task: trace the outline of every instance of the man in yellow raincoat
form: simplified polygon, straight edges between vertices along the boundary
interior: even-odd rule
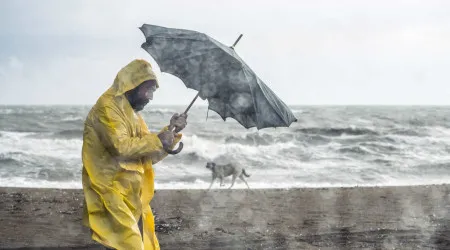
[[[158,134],[150,132],[139,112],[153,98],[153,92],[160,86],[150,64],[143,60],[134,60],[119,71],[112,86],[100,97],[89,113],[86,119],[83,138],[82,157],[83,164],[82,175],[82,181],[85,198],[83,216],[83,224],[90,228],[94,240],[102,244],[108,248],[128,250],[142,249],[149,250],[160,249],[155,232],[154,219],[150,205],[154,192],[154,173],[152,165],[163,159],[167,154],[164,148],[172,149],[181,138],[181,134],[175,134],[165,127]],[[186,117],[175,114],[170,122],[179,131],[186,126]],[[142,225],[142,234],[138,223],[141,219]]]

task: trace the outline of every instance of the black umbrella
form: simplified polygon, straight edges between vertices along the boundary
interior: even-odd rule
[[[212,110],[218,113],[224,121],[229,117],[233,118],[246,128],[256,127],[258,130],[270,127],[288,127],[293,122],[297,121],[291,110],[276,95],[250,68],[235,52],[234,47],[242,36],[241,34],[232,46],[226,46],[205,34],[190,30],[169,28],[145,24],[140,28],[147,41],[140,46],[149,53],[157,63],[162,71],[176,76],[182,80],[186,87],[197,90],[198,93],[185,112],[186,114],[199,95],[203,100],[207,99],[209,103],[208,109]]]

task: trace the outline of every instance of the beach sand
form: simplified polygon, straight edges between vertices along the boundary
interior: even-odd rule
[[[201,190],[157,190],[152,205],[156,218],[157,233],[162,249],[372,249],[450,249],[450,185],[435,185],[429,186],[332,188],[229,190],[212,190],[208,192]],[[81,225],[81,215],[83,203],[82,190],[33,189],[17,188],[0,188],[0,249],[103,249],[90,239],[89,230]]]

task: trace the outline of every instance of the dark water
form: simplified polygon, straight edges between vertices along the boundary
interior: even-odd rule
[[[345,107],[295,106],[291,107],[299,121],[288,128],[266,129],[261,130],[251,129],[247,130],[231,119],[225,122],[211,110],[208,116],[206,106],[194,106],[189,113],[188,126],[183,133],[184,150],[178,155],[169,157],[155,165],[157,188],[203,188],[209,186],[210,172],[204,167],[207,160],[214,160],[220,162],[233,161],[244,166],[251,177],[247,180],[252,188],[323,186],[384,185],[448,183],[450,179],[450,107]],[[90,106],[0,106],[0,186],[60,187],[81,187],[81,150],[84,119],[89,110]],[[148,106],[143,114],[152,131],[157,131],[169,122],[172,113],[184,111],[185,106]],[[238,182],[235,187],[246,187]]]

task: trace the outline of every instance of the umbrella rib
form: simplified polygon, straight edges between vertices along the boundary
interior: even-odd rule
[[[247,70],[251,71],[255,77],[256,83],[260,89],[265,98],[267,99],[267,95],[266,95],[265,91],[262,90],[260,83],[259,84],[260,79],[257,78],[255,73],[253,72],[249,66],[245,64]],[[283,116],[281,116],[279,111],[278,104],[276,108],[271,105],[270,105],[275,111],[278,116],[285,124],[285,125],[289,125],[289,123],[285,120]],[[252,93],[252,97],[254,108],[256,105],[253,95],[253,91]],[[247,71],[245,70],[244,69],[244,74],[248,81],[247,75]],[[259,121],[258,116],[256,116],[258,125],[258,129],[259,127]],[[254,111],[257,113],[256,107]],[[251,87],[250,90],[251,91],[252,91]]]
[[[279,117],[285,124],[287,126],[289,126],[289,122],[285,120],[283,116],[280,114],[280,110],[278,105],[276,102],[276,109],[272,104],[270,105],[275,111],[275,112]],[[265,90],[262,89],[260,84],[258,80],[257,83],[259,87],[260,88],[262,93],[265,97],[267,100],[267,96]],[[276,96],[276,95],[274,92],[273,94]]]
[[[258,129],[259,131],[259,119],[257,114],[258,114],[257,106],[255,101],[253,91],[251,87],[249,86],[251,94],[252,102],[253,102],[253,106],[255,110],[256,126]],[[246,64],[247,68],[242,68],[243,71],[247,81],[249,80],[247,69],[248,70],[252,71],[251,70]]]

